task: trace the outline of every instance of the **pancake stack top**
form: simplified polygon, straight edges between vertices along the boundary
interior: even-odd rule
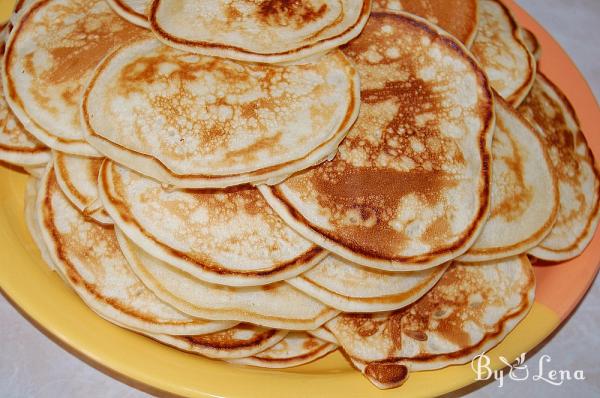
[[[506,8],[496,0],[418,1],[322,0],[290,1],[39,0],[17,5],[5,49],[2,72],[5,100],[0,102],[0,159],[25,168],[32,176],[26,192],[26,221],[44,259],[93,310],[109,321],[183,350],[244,365],[280,368],[302,365],[341,347],[355,366],[379,388],[398,387],[412,371],[430,370],[464,362],[501,341],[527,313],[533,303],[534,278],[527,254],[556,262],[581,254],[598,224],[599,173],[568,99],[535,69],[535,37],[527,37]]]

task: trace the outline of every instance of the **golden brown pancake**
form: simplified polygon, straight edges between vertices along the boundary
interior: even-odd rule
[[[420,371],[438,369],[451,365],[467,363],[475,356],[487,351],[502,341],[527,314],[534,302],[535,284],[533,269],[526,255],[497,261],[470,265],[456,262],[432,290],[413,305],[397,312],[374,314],[341,314],[326,324],[355,366],[379,388],[390,388],[398,386],[406,380],[409,371]]]
[[[148,289],[144,285],[131,270],[118,245],[113,227],[99,224],[88,220],[70,202],[59,187],[52,167],[49,165],[42,180],[37,200],[37,214],[43,240],[57,269],[68,283],[88,306],[102,317],[134,330],[149,333],[179,334],[188,335],[210,333],[233,327],[238,322],[224,321],[207,321],[185,315],[162,301]]]
[[[299,235],[282,220],[269,206],[256,188],[250,186],[234,187],[224,190],[165,190],[161,184],[107,160],[100,170],[100,195],[105,207],[123,232],[132,240],[150,254],[196,277],[208,282],[234,286],[251,286],[264,285],[293,277],[315,266],[326,256],[327,252]]]
[[[542,138],[526,120],[497,94],[495,98],[496,116],[496,125],[492,147],[493,158],[492,175],[491,213],[481,233],[466,254],[460,257],[460,261],[479,262],[504,258],[523,253],[538,245],[551,230],[556,220],[560,202],[557,182],[554,169]]]
[[[478,0],[374,0],[373,5],[373,11],[382,11],[391,10],[408,12],[424,18],[434,24],[439,26],[451,34],[468,47],[470,47],[477,33],[478,19]]]
[[[197,317],[218,320],[232,320],[251,323],[271,328],[297,330],[314,330],[339,313],[335,310],[296,289],[284,282],[277,282],[266,286],[246,287],[231,287],[204,282],[153,257],[130,241],[122,232],[117,232],[119,243],[131,267],[138,277],[160,298],[184,313]]]
[[[83,139],[79,108],[83,86],[100,60],[117,47],[149,32],[127,22],[114,13],[104,0],[42,0],[32,4],[18,20],[7,45],[2,73],[8,102],[17,117],[28,131],[49,147],[69,153],[87,156],[101,155]],[[63,20],[69,23],[55,23]]]
[[[313,336],[305,332],[290,332],[282,341],[266,350],[252,356],[227,361],[231,363],[246,365],[265,368],[288,368],[302,365],[316,360],[337,349],[336,345]]]
[[[65,154],[57,151],[53,151],[53,155],[54,169],[58,183],[62,190],[72,203],[85,215],[102,224],[112,224],[113,221],[104,209],[98,197],[98,177],[103,158],[91,158]]]
[[[528,51],[523,39],[521,29],[509,9],[500,0],[479,0],[479,22],[478,33],[471,48],[472,52],[481,64],[487,75],[493,88],[497,91],[513,106],[518,106],[530,90],[536,75],[536,61],[532,54]]]
[[[226,330],[209,334],[189,336],[179,336],[152,334],[148,334],[148,336],[158,341],[182,350],[212,358],[229,359],[242,358],[255,355],[272,347],[284,339],[289,332],[285,330],[270,329],[250,324],[243,323]]]
[[[252,62],[271,63],[281,63],[294,61],[331,50],[351,40],[359,34],[367,21],[371,6],[371,0],[305,0],[301,1],[285,0],[233,0],[225,2],[218,0],[205,0],[201,2],[194,0],[152,0],[149,17],[151,28],[160,40],[171,46],[188,52]]]
[[[417,300],[433,287],[448,268],[444,265],[420,271],[408,272],[388,272],[356,265],[334,255],[330,255],[313,268],[294,278],[287,280],[294,287],[334,308],[344,312],[367,313],[396,310],[406,306]]]
[[[353,263],[389,271],[416,271],[442,264],[465,252],[476,238],[488,215],[490,183],[490,153],[494,120],[492,94],[482,70],[459,42],[433,25],[407,14],[373,13],[361,36],[342,49],[354,61],[361,77],[361,111],[358,119],[333,160],[297,174],[276,187],[259,186],[261,192],[277,213],[303,236]]]
[[[575,111],[568,99],[550,80],[540,73],[531,91],[518,110],[537,128],[545,143],[557,176],[560,195],[560,207],[557,220],[548,236],[535,248],[529,252],[542,260],[555,261],[564,261],[577,256],[587,247],[595,232],[600,216],[600,174],[593,155],[582,131]]]
[[[335,50],[313,62],[300,65],[280,66],[244,63],[187,53],[165,46],[153,39],[145,39],[120,48],[99,65],[85,92],[82,109],[86,139],[108,157],[133,170],[179,188],[221,188],[248,183],[276,183],[295,172],[322,162],[333,154],[357,116],[359,104],[359,83],[357,71],[341,51]]]

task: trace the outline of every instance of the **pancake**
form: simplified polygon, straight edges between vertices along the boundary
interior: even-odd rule
[[[292,229],[270,208],[256,188],[248,186],[230,188],[226,190],[166,190],[158,183],[107,160],[101,170],[101,199],[109,213],[123,232],[145,251],[177,268],[208,282],[234,286],[252,286],[263,285],[293,277],[313,267],[327,255],[326,251],[301,237]]]
[[[27,182],[25,191],[24,210],[24,216],[27,227],[45,263],[53,270],[56,268],[51,257],[47,247],[43,240],[39,222],[37,217],[36,206],[37,192],[38,192],[40,180],[36,178],[30,177]]]
[[[191,336],[177,336],[153,334],[148,336],[158,341],[182,350],[212,358],[227,359],[241,358],[254,355],[271,347],[280,342],[288,334],[288,330],[282,330],[270,329],[250,324],[240,324],[226,330],[210,334]]]
[[[109,57],[99,66],[86,91],[82,105],[86,136],[89,142],[108,157],[136,171],[180,188],[218,188],[247,183],[278,182],[292,173],[319,163],[333,154],[358,114],[359,83],[358,75],[349,60],[339,51],[333,51],[316,62],[303,65],[283,66],[249,64],[180,52],[151,39],[124,46]]]
[[[556,220],[560,202],[557,182],[552,164],[541,137],[526,120],[500,97],[496,95],[496,127],[492,147],[493,156],[492,176],[491,214],[479,237],[466,254],[460,257],[460,261],[478,262],[504,258],[523,253],[538,245],[550,231]]]
[[[134,244],[119,231],[117,235],[122,249],[133,270],[149,289],[164,301],[181,311],[192,316],[218,320],[232,320],[247,322],[272,328],[296,330],[314,330],[336,315],[338,311],[332,309],[283,282],[278,282],[270,285],[257,287],[240,287],[236,288],[208,283],[170,266],[145,252]]]
[[[543,74],[539,74],[529,95],[518,110],[537,128],[545,143],[557,176],[560,195],[560,206],[557,220],[548,236],[536,247],[529,252],[540,259],[551,261],[564,261],[575,257],[582,253],[592,239],[600,217],[600,175],[592,153],[581,130],[577,116],[567,97],[550,81]]]
[[[534,302],[535,283],[533,269],[526,256],[522,255],[499,261],[470,265],[456,262],[432,290],[413,305],[397,312],[373,314],[342,314],[327,323],[327,327],[336,337],[340,345],[358,368],[379,388],[389,388],[397,386],[406,380],[408,372],[438,369],[451,365],[467,363],[475,356],[487,351],[499,343],[527,314]]]
[[[364,313],[397,310],[417,300],[430,290],[442,276],[447,267],[441,266],[421,271],[394,273],[372,269],[352,264],[338,257],[331,255],[326,258],[314,268],[287,281],[293,286],[311,296],[334,308],[344,312]]]
[[[356,264],[389,271],[417,271],[442,264],[464,253],[476,238],[487,217],[489,208],[490,172],[489,163],[494,120],[492,94],[484,74],[460,43],[425,20],[406,14],[373,13],[362,35],[343,49],[346,55],[354,61],[361,77],[361,113],[333,160],[298,174],[274,187],[260,186],[261,192],[276,212],[304,237]]]
[[[107,2],[115,12],[128,21],[134,24],[148,29],[150,26],[148,19],[147,12],[150,2],[149,0],[106,0]]]
[[[24,167],[25,171],[31,176],[35,178],[40,179],[43,177],[45,171],[46,165],[43,165],[39,166],[28,166]]]
[[[235,0],[224,2],[217,0],[207,0],[200,2],[193,0],[154,0],[151,5],[149,18],[152,29],[159,39],[169,45],[188,52],[252,62],[271,63],[289,62],[331,50],[351,40],[361,32],[369,16],[372,0],[316,0],[294,1],[263,0],[259,1]]]
[[[149,290],[143,284],[130,269],[119,248],[113,228],[88,221],[71,203],[59,188],[53,169],[50,165],[43,179],[37,201],[38,218],[44,242],[56,267],[75,291],[90,308],[103,317],[135,330],[151,333],[178,334],[189,335],[211,333],[234,326],[235,322],[214,322],[193,318],[183,314],[161,301]]]
[[[337,345],[337,340],[333,334],[328,330],[324,327],[322,325],[322,327],[312,330],[307,331],[307,333],[311,334],[311,335],[327,342],[329,342]]]
[[[478,19],[478,0],[373,0],[373,11],[384,11],[388,10],[403,11],[420,16],[437,25],[442,28],[462,42],[465,46],[470,47],[477,33]]]
[[[2,72],[6,98],[13,111],[26,129],[47,146],[68,153],[96,157],[101,155],[83,139],[79,110],[80,100],[84,84],[99,61],[116,47],[142,35],[147,31],[130,24],[117,16],[103,0],[43,0],[32,3],[18,20],[8,42]],[[58,25],[56,21],[69,21]]]
[[[2,84],[0,80],[0,160],[12,164],[20,166],[36,166],[43,165],[49,161],[50,157],[50,152],[48,148],[33,136],[25,130],[22,124],[18,120],[10,109],[4,97]]]
[[[112,224],[113,222],[109,215],[105,211],[98,197],[98,175],[103,158],[92,158],[66,154],[56,151],[53,152],[54,170],[58,184],[63,192],[76,207],[85,215],[102,224]]]
[[[523,39],[521,30],[510,10],[498,0],[480,0],[479,13],[479,24],[478,33],[471,48],[472,52],[479,61],[486,73],[493,87],[513,106],[518,106],[530,90],[536,75],[536,61],[532,54],[528,51]]]
[[[317,338],[305,332],[290,332],[282,341],[270,348],[258,354],[244,358],[229,360],[227,361],[231,363],[266,368],[289,368],[306,364],[320,358],[337,349],[336,345]]]
[[[542,49],[541,44],[535,34],[531,31],[523,27],[521,30],[523,40],[529,52],[533,55],[538,63],[541,57]]]

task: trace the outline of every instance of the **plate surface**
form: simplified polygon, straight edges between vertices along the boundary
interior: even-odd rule
[[[29,321],[62,347],[108,374],[131,385],[155,394],[197,397],[245,397],[249,396],[274,397],[338,396],[342,397],[382,397],[401,394],[412,397],[437,395],[456,390],[475,381],[470,365],[454,366],[442,370],[416,373],[398,390],[379,391],[357,372],[353,370],[339,351],[311,364],[286,370],[265,370],[231,365],[178,351],[108,323],[87,308],[43,262],[26,229],[23,217],[23,200],[26,175],[0,166],[0,250],[2,254],[0,265],[0,290],[7,298]],[[600,233],[597,232],[588,249],[575,260],[557,265],[535,267],[537,282],[536,303],[526,319],[499,345],[489,353],[493,366],[499,367],[499,355],[512,359],[534,348],[556,329],[574,309],[590,286],[600,266]],[[577,111],[585,134],[596,157],[600,160],[600,109],[583,77],[566,54],[547,32],[512,1],[505,0],[520,22],[538,36],[543,48],[541,70],[565,92]],[[8,18],[13,1],[0,4],[0,21]]]

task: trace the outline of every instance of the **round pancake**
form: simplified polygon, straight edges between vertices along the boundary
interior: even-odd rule
[[[247,183],[278,182],[292,173],[323,161],[334,152],[357,116],[359,104],[359,84],[358,75],[351,63],[340,51],[333,51],[314,63],[284,67],[280,66],[238,63],[234,61],[184,53],[150,39],[124,46],[109,57],[98,67],[84,95],[82,109],[87,140],[108,157],[134,170],[168,184],[183,188],[220,188]]]
[[[112,224],[113,221],[103,208],[98,195],[98,178],[100,167],[103,161],[103,158],[92,158],[66,154],[57,151],[53,151],[54,172],[58,183],[63,192],[76,207],[85,215],[102,224]]]
[[[19,19],[9,39],[7,46],[2,74],[7,101],[26,129],[49,147],[65,152],[87,156],[101,155],[83,139],[79,110],[80,99],[83,91],[83,86],[100,60],[115,48],[148,32],[125,21],[115,14],[103,0],[41,0],[32,4]],[[69,21],[64,23],[56,23],[56,21]]]
[[[567,97],[550,81],[540,73],[530,93],[518,110],[537,128],[545,143],[557,176],[560,195],[560,205],[557,220],[548,236],[536,247],[529,252],[540,259],[551,261],[564,261],[580,255],[592,239],[600,218],[600,175],[592,153],[581,130],[577,116]]]
[[[395,387],[406,379],[408,371],[420,371],[438,369],[451,365],[467,363],[475,356],[487,351],[502,341],[527,314],[534,302],[535,282],[533,269],[526,255],[493,262],[474,264],[455,263],[432,290],[413,305],[397,312],[372,314],[342,314],[327,323],[327,328],[332,332],[354,364],[376,385],[381,388]]]
[[[273,346],[278,343],[288,335],[289,331],[285,330],[270,329],[250,324],[243,323],[226,330],[210,334],[191,336],[178,336],[154,334],[148,334],[148,336],[158,341],[182,350],[212,358],[227,359],[243,358],[257,354]]]
[[[521,29],[509,9],[497,0],[480,0],[479,11],[479,22],[478,33],[471,48],[472,52],[481,64],[494,88],[513,106],[518,106],[530,90],[536,75],[536,61],[532,54],[528,51],[523,39]]]
[[[133,270],[156,295],[179,310],[190,315],[215,320],[234,320],[251,323],[273,328],[296,330],[314,330],[339,312],[332,309],[283,282],[257,287],[240,287],[236,288],[208,283],[193,277],[149,255],[126,238],[122,231],[117,234],[122,249]]]
[[[30,177],[27,182],[25,191],[24,210],[24,217],[28,230],[40,252],[42,258],[52,271],[56,268],[51,257],[47,247],[43,240],[39,222],[37,217],[36,206],[37,194],[39,187],[40,180],[38,178]]]
[[[490,154],[494,120],[492,94],[484,74],[459,42],[426,21],[408,14],[373,13],[363,33],[343,50],[354,61],[361,77],[361,111],[358,119],[333,160],[297,174],[276,187],[259,186],[261,192],[276,212],[291,226],[308,239],[350,261],[364,266],[392,271],[410,271],[426,269],[444,263],[465,252],[475,239],[484,223],[489,210]]]
[[[521,28],[521,30],[523,41],[527,48],[529,52],[533,55],[538,63],[541,57],[542,49],[541,44],[535,34],[531,31],[525,28]]]
[[[491,213],[480,235],[465,255],[460,257],[460,261],[479,262],[503,258],[523,253],[536,246],[550,231],[556,220],[560,203],[557,180],[549,157],[542,139],[532,126],[497,94],[495,103],[496,109],[496,127],[492,147],[493,156],[492,177]]]
[[[185,315],[159,300],[136,276],[130,269],[119,248],[113,228],[88,221],[71,203],[59,188],[53,169],[50,165],[42,181],[37,200],[38,218],[43,238],[54,264],[70,285],[88,306],[101,316],[132,329],[150,333],[180,334],[187,335],[211,333],[234,326],[235,322],[218,322],[202,320]]]
[[[351,40],[361,32],[369,16],[372,0],[316,0],[294,1],[263,0],[259,1],[235,0],[225,2],[218,0],[206,0],[199,2],[192,0],[154,0],[151,5],[149,18],[152,29],[159,39],[171,46],[190,52],[251,62],[274,63],[290,62],[331,50]]]
[[[149,0],[106,0],[107,2],[115,12],[128,21],[132,23],[145,28],[149,28],[150,24],[148,20],[147,12],[150,2]]]
[[[292,229],[270,208],[256,188],[249,186],[235,187],[224,190],[165,190],[159,183],[107,160],[101,168],[100,191],[102,202],[121,230],[132,240],[150,254],[196,277],[208,282],[234,286],[252,286],[263,285],[293,277],[313,267],[326,256],[327,252],[300,236]]]
[[[442,28],[462,42],[465,46],[470,47],[477,33],[478,19],[478,0],[373,0],[373,11],[384,11],[388,10],[403,11],[420,16],[437,25]]]
[[[36,166],[43,165],[50,160],[50,152],[48,148],[37,139],[25,130],[23,126],[15,116],[9,107],[5,99],[3,92],[2,82],[0,80],[0,160],[19,166]]]
[[[377,270],[353,264],[331,254],[315,267],[299,276],[286,281],[298,289],[332,307],[344,312],[364,313],[396,310],[412,303],[421,297],[434,286],[446,270],[447,266],[440,266],[421,271],[395,273]]]
[[[266,368],[288,368],[303,365],[318,359],[337,349],[336,345],[312,336],[308,333],[304,332],[290,332],[282,341],[270,348],[260,353],[244,358],[229,360],[227,361],[231,363]]]

